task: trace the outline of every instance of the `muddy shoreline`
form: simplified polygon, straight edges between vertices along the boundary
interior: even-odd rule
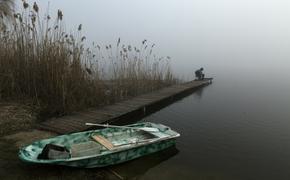
[[[58,135],[55,133],[34,129],[34,125],[37,123],[36,113],[31,110],[31,107],[16,103],[0,103],[0,175],[0,179],[119,179],[106,168],[98,169],[89,169],[75,168],[55,166],[49,166],[33,165],[24,163],[19,160],[18,155],[18,151],[20,147],[27,145],[33,142],[38,140],[52,137]]]

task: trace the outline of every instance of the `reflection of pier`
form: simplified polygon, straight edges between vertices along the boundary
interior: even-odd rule
[[[193,81],[186,83],[172,86],[150,93],[145,94],[117,103],[97,109],[92,109],[79,112],[66,116],[58,118],[50,119],[42,123],[38,124],[38,128],[54,132],[61,134],[74,132],[87,130],[89,127],[84,125],[86,122],[97,123],[113,123],[123,124],[134,121],[140,118],[150,114],[190,94],[195,90],[199,88],[209,84],[212,82],[212,78],[205,78],[204,80],[198,81]]]

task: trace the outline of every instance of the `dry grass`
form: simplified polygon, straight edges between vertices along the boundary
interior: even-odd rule
[[[91,49],[85,47],[84,43],[85,38],[81,33],[81,24],[75,33],[71,34],[64,31],[63,18],[63,13],[59,10],[55,21],[48,15],[44,18],[39,16],[39,9],[37,4],[29,5],[23,0],[23,11],[14,15],[14,17],[8,24],[6,15],[0,17],[2,24],[0,31],[0,100],[11,99],[15,99],[19,100],[28,98],[41,107],[41,111],[46,116],[51,115],[55,116],[89,107],[93,107],[115,102],[115,101],[158,89],[176,83],[176,79],[173,76],[169,64],[169,57],[163,58],[157,58],[152,52],[155,44],[149,45],[145,39],[139,48],[128,45],[121,45],[120,38],[115,46],[108,45],[103,48],[95,43]]]
[[[17,132],[13,134],[8,135],[1,137],[4,139],[14,142],[17,148],[24,147],[22,146],[27,145],[33,143],[33,142],[41,139],[45,139],[57,136],[58,135],[51,132],[38,130],[33,129],[27,130],[29,129],[25,129],[26,131],[23,130],[19,132]]]
[[[29,105],[25,104],[21,104],[13,102],[7,102],[3,103],[0,103],[0,137],[4,135],[11,134],[16,132],[20,130],[24,130],[31,129],[35,123],[37,118],[34,109]]]

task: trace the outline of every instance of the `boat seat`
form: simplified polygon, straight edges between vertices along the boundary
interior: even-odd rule
[[[92,135],[92,138],[99,143],[105,147],[110,150],[113,150],[114,149],[114,145],[104,137],[100,135]]]
[[[41,153],[38,155],[37,159],[68,159],[70,156],[69,150],[66,147],[55,144],[49,144],[51,143],[47,144],[46,144],[44,148],[43,148]]]
[[[97,143],[93,141],[90,141],[81,143],[75,144],[73,144],[70,149],[71,151],[71,157],[77,157],[88,156],[95,155],[100,153],[101,146]]]

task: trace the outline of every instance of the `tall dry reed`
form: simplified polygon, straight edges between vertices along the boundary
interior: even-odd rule
[[[14,18],[7,23],[6,16],[1,16],[3,24],[0,30],[0,100],[11,99],[31,99],[41,107],[41,111],[46,115],[59,115],[89,107],[93,107],[115,102],[129,97],[148,92],[176,83],[176,81],[172,74],[169,64],[169,57],[163,58],[157,58],[152,52],[155,45],[149,45],[145,39],[139,48],[128,45],[121,45],[120,38],[115,46],[109,45],[102,47],[94,43],[91,49],[85,47],[84,43],[85,38],[81,33],[82,26],[80,25],[75,33],[71,34],[64,32],[63,15],[62,10],[58,10],[56,19],[52,20],[50,16],[46,14],[45,21],[39,14],[39,9],[36,3],[30,5],[23,1],[23,12],[14,14]]]
[[[13,13],[14,1],[15,0],[0,0],[0,15],[1,17],[5,16],[7,17],[11,17]]]

